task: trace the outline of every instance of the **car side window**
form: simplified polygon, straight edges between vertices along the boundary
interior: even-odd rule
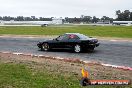
[[[62,35],[57,38],[57,40],[68,40],[68,36],[65,34],[66,35]]]
[[[80,38],[76,35],[69,35],[69,39],[78,40]]]

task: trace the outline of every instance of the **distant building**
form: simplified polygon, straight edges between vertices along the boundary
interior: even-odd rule
[[[52,18],[52,23],[55,24],[62,24],[64,22],[62,20],[64,19],[60,18]]]
[[[96,23],[98,24],[110,24],[110,21],[108,20],[102,21],[104,20],[101,20]]]
[[[42,25],[55,24],[62,24],[63,23],[62,19],[63,20],[62,18],[52,18],[52,20],[50,21],[13,21],[15,20],[8,21],[4,21],[0,20],[0,25]]]
[[[0,19],[0,25],[3,25],[4,24],[2,19],[1,21]]]
[[[113,21],[113,25],[122,25],[131,26],[132,25],[132,21]]]

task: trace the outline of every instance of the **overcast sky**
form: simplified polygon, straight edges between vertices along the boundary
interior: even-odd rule
[[[115,18],[115,11],[118,10],[125,11],[123,10],[128,10],[132,11],[132,0],[0,0],[0,16],[32,16],[41,17],[39,16],[46,17],[80,17],[81,15],[94,16],[99,17],[99,18],[103,16],[107,16]]]

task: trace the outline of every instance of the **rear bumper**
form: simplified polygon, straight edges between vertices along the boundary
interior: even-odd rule
[[[40,48],[42,47],[42,44],[40,42],[36,45]]]

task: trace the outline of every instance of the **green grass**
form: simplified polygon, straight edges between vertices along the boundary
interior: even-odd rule
[[[69,32],[68,33],[72,32],[77,33],[81,33],[85,34],[89,36],[93,36],[108,37],[115,37],[128,38],[132,38],[132,26],[75,26],[71,27],[73,26],[66,27],[60,26],[60,27],[58,26],[54,27],[56,26],[42,27],[7,27],[2,26],[1,28],[0,26],[0,34],[8,34],[23,35],[59,35],[65,33]]]
[[[0,64],[0,88],[78,88],[80,87],[78,81],[79,83],[79,81],[72,77],[66,78],[62,75],[56,74],[52,74],[48,73],[45,69],[45,72],[41,72],[37,71],[38,72],[34,71],[36,70],[30,69],[25,65],[17,64],[2,64],[4,63]]]
[[[78,78],[75,76],[71,74],[71,75],[58,74],[57,72],[51,72],[45,69],[34,69],[35,65],[32,65],[31,67],[25,64],[11,63],[0,63],[0,88],[82,88],[84,87],[80,86],[79,81],[80,78]],[[85,88],[130,88],[130,86],[112,86],[107,85],[103,86],[88,86]],[[42,68],[44,68],[43,66]]]

